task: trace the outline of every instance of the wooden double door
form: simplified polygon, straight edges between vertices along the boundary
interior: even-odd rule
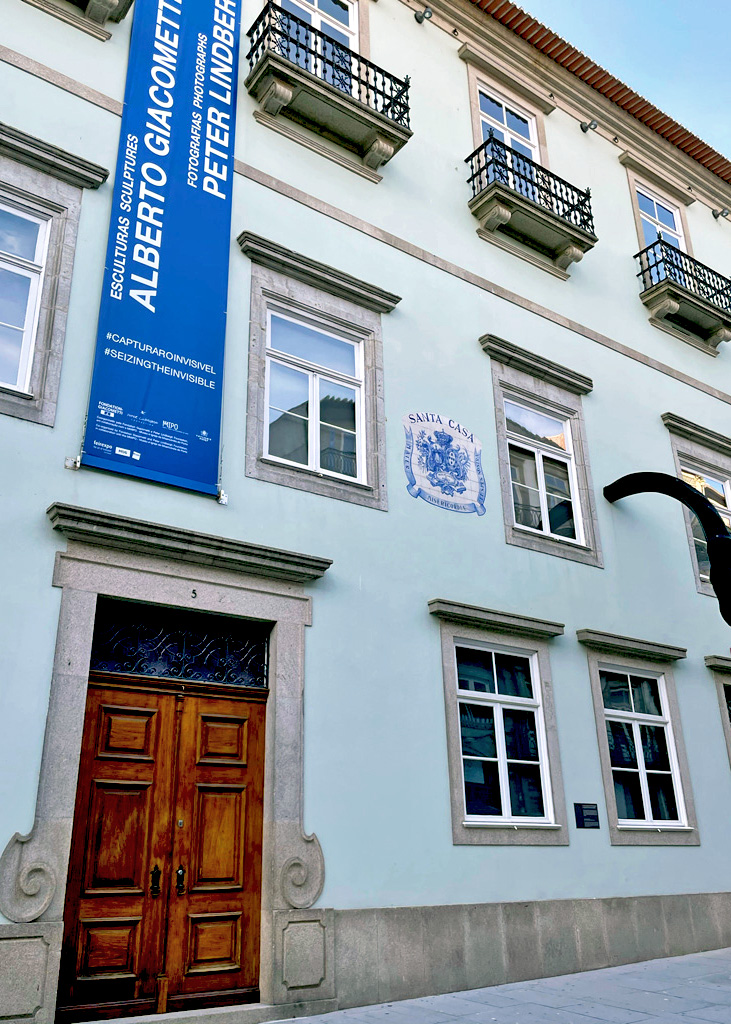
[[[69,1022],[230,1004],[258,1000],[265,692],[213,694],[145,685],[144,679],[115,683],[91,680],[87,702],[68,881],[57,1022]]]

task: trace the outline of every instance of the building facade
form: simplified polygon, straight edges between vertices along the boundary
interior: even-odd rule
[[[0,766],[0,1021],[46,1024],[160,1014],[182,1024],[211,1007],[217,1022],[266,1020],[720,947],[731,943],[729,637],[710,584],[707,544],[697,522],[671,499],[647,494],[609,505],[602,488],[627,473],[648,470],[678,476],[703,492],[731,524],[731,283],[724,275],[731,249],[731,163],[509,2],[350,0],[243,1],[218,498],[81,465],[134,6],[121,0],[0,0],[0,419],[3,492]],[[174,0],[140,0],[173,19],[185,16]],[[175,424],[156,425],[171,445]]]

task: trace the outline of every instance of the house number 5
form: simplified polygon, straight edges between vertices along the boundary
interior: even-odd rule
[[[191,596],[194,600],[197,596],[197,591],[196,589],[192,589],[191,592]]]

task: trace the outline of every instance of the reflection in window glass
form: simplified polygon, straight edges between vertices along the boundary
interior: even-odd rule
[[[679,780],[675,777],[671,749],[672,741],[669,722],[663,709],[662,679],[608,670],[600,670],[600,679],[606,718],[607,741],[619,821],[679,822],[681,818],[678,808]]]
[[[362,433],[360,422],[361,394],[360,365],[356,345],[302,323],[272,313],[269,343],[267,350],[267,368],[270,410],[267,454],[319,471],[357,480],[361,474],[359,449]],[[333,379],[331,375],[342,377],[349,381]]]
[[[22,390],[27,386],[32,362],[35,325],[42,280],[44,251],[48,225],[15,209],[0,205],[0,385]]]
[[[721,516],[728,529],[731,530],[731,482],[726,478],[715,477],[709,473],[685,467],[681,471],[682,479],[697,490],[712,503]],[[706,581],[710,580],[710,566],[705,535],[698,519],[694,513],[690,512],[692,530],[695,552],[701,579]]]
[[[35,262],[40,232],[40,223],[0,205],[0,253],[16,256],[31,262]]]
[[[666,205],[642,186],[637,188],[636,194],[645,246],[653,244],[657,241],[659,237],[680,250],[685,250],[679,211]]]
[[[508,434],[514,516],[516,525],[573,541],[580,540],[573,488],[572,455],[569,422],[506,399],[504,403],[506,429]]]
[[[515,653],[468,648],[458,644],[456,651],[458,689],[470,692],[470,700],[458,700],[464,779],[465,807],[467,815],[525,819],[546,819],[546,767],[542,752],[542,713],[529,657]]]

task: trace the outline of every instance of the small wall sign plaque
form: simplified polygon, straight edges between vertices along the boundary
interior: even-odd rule
[[[598,813],[598,805],[587,803],[575,803],[574,806],[577,828],[599,829],[600,825]]]
[[[422,498],[430,504],[455,512],[485,514],[486,485],[481,463],[481,443],[469,429],[455,419],[432,412],[407,413],[403,418],[405,433],[404,467],[407,480],[407,491],[415,498]]]

